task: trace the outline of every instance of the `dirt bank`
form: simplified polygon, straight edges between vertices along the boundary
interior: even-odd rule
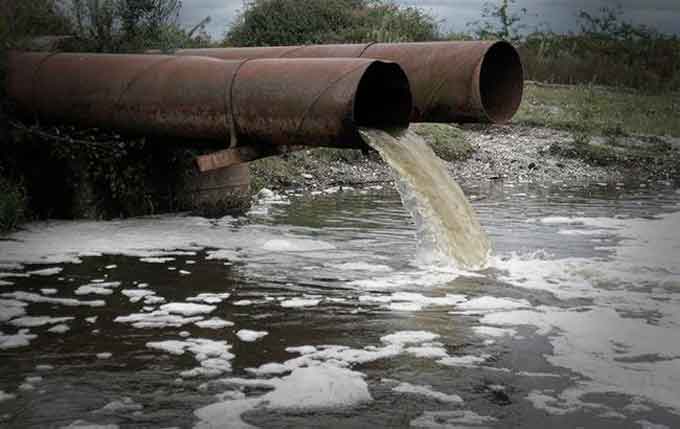
[[[554,182],[577,183],[613,183],[654,180],[676,180],[680,166],[680,143],[678,139],[667,137],[633,136],[590,137],[578,141],[573,132],[525,125],[485,126],[475,125],[461,128],[449,125],[413,124],[414,129],[430,143],[438,154],[457,154],[444,161],[452,175],[459,181],[506,180],[516,182],[550,183]],[[313,192],[340,186],[357,187],[392,181],[391,172],[375,152],[345,151],[326,149],[314,149],[291,154],[282,158],[271,158],[251,163],[254,193],[265,187],[280,190],[291,189],[307,192]]]

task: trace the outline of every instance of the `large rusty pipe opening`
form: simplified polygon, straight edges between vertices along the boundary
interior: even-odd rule
[[[195,55],[226,59],[271,58],[322,58],[359,57],[395,62],[401,66],[409,79],[413,96],[413,107],[410,118],[413,122],[507,122],[516,112],[521,102],[523,90],[523,69],[520,56],[510,43],[502,42],[451,42],[348,44],[249,48],[182,49],[177,51],[175,55]]]
[[[13,53],[9,56],[7,92],[23,112],[42,121],[65,122],[87,127],[105,128],[133,135],[152,135],[198,140],[222,141],[224,145],[283,145],[364,147],[358,131],[359,126],[394,128],[408,128],[412,102],[408,79],[397,64],[359,58],[309,59],[265,59],[224,61],[212,58],[187,56],[89,54]]]
[[[518,53],[513,46],[505,42],[498,42],[489,47],[482,60],[479,73],[478,88],[480,94],[481,106],[491,122],[504,123],[511,119],[518,109],[521,103],[523,91],[523,70],[521,60]]]
[[[365,72],[358,86],[354,107],[354,120],[357,126],[363,127],[382,128],[408,127],[409,123],[408,119],[412,108],[412,102],[404,102],[411,99],[409,81],[402,69],[394,63],[377,62],[370,65]]]

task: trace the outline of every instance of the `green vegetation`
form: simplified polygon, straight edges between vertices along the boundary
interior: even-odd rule
[[[580,140],[576,139],[572,142],[567,144],[552,144],[549,149],[552,154],[570,158],[581,159],[593,166],[610,166],[615,165],[630,168],[644,168],[647,174],[656,175],[663,173],[677,172],[680,161],[680,152],[667,142],[654,137],[628,139],[622,136],[610,136],[604,139],[592,137],[587,140]]]
[[[246,3],[244,8],[227,34],[224,44],[234,46],[273,46],[307,44],[365,42],[369,41],[396,42],[432,40],[438,38],[438,25],[433,17],[417,8],[399,6],[393,3],[380,0],[255,0]]]
[[[680,123],[677,119],[680,112],[680,94],[643,94],[633,91],[614,90],[610,88],[593,86],[569,86],[533,84],[526,84],[525,95],[520,110],[512,122],[523,124],[586,132],[590,134],[604,135],[613,133],[667,135],[680,137]]]
[[[178,21],[181,5],[180,0],[72,0],[67,11],[74,33],[81,42],[80,50],[100,52],[129,52],[142,51],[150,49],[169,50],[181,47],[199,47],[209,45],[210,37],[204,31],[186,31],[179,26]],[[202,30],[200,24],[198,30]]]
[[[474,148],[465,138],[463,131],[454,126],[446,124],[413,124],[413,130],[425,140],[433,150],[437,156],[446,161],[457,161],[469,159],[474,152]]]
[[[505,39],[517,44],[523,59],[527,78],[536,81],[569,84],[594,84],[632,88],[652,92],[675,91],[680,90],[680,38],[674,35],[666,35],[648,27],[630,24],[622,19],[622,8],[603,7],[598,15],[582,11],[578,15],[580,32],[565,35],[542,29],[529,30],[521,20],[527,13],[526,8],[513,13],[510,8],[515,4],[515,0],[500,0],[496,3],[485,3],[481,20],[469,24],[475,37],[481,39]]]

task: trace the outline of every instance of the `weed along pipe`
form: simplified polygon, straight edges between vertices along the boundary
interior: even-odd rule
[[[508,121],[516,112],[521,102],[523,90],[523,68],[519,54],[511,44],[502,42],[465,42],[389,43],[338,45],[319,45],[284,47],[192,49],[178,50],[175,55],[200,55],[229,60],[249,58],[284,58],[357,57],[394,61],[402,66],[410,81],[414,104],[411,118],[412,122],[489,122],[502,123]]]
[[[266,59],[225,61],[212,58],[145,55],[13,53],[9,56],[8,93],[22,111],[45,121],[64,122],[82,126],[104,128],[136,135],[151,135],[184,139],[223,141],[225,147],[248,146],[256,147],[286,145],[345,147],[364,147],[357,127],[407,127],[412,104],[407,76],[397,64],[366,59]]]

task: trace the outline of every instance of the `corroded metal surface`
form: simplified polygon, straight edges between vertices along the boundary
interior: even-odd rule
[[[304,146],[273,145],[261,146],[240,146],[226,149],[204,155],[197,156],[195,161],[200,172],[205,172],[240,164],[271,156],[281,155],[304,149]]]
[[[402,66],[409,79],[414,100],[411,120],[417,122],[507,122],[519,108],[523,90],[523,71],[520,57],[514,47],[506,42],[429,42],[425,43],[334,45],[322,45],[252,48],[187,49],[176,51],[177,55],[201,55],[225,59],[274,58],[359,57],[393,61]]]
[[[84,54],[12,53],[9,58],[8,94],[25,113],[34,115],[40,120],[74,123],[82,126],[106,128],[134,134],[224,141],[226,146],[234,146],[233,135],[239,145],[293,145],[355,147],[364,145],[356,128],[360,126],[407,127],[411,101],[408,79],[398,65],[369,59],[265,59],[225,61],[213,58],[189,56]]]

